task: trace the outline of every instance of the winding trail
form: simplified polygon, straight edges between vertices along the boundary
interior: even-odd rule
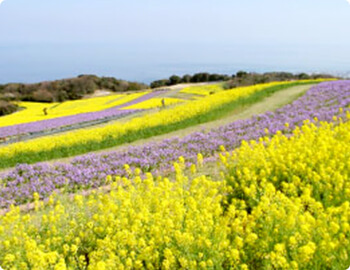
[[[194,132],[205,131],[231,123],[237,120],[246,119],[258,114],[268,111],[273,111],[287,104],[292,102],[302,95],[316,84],[311,85],[303,85],[291,87],[277,92],[259,102],[252,105],[248,105],[240,108],[233,112],[229,115],[220,119],[179,130],[145,139],[138,140],[131,143],[128,143],[111,148],[90,152],[88,153],[107,153],[117,151],[125,151],[128,147],[142,145],[151,142],[156,142],[161,141],[170,137],[183,137]],[[63,158],[50,160],[44,162],[50,164],[58,162],[68,163],[75,158],[81,156],[88,154],[86,152],[85,154]],[[170,96],[175,96],[184,86],[173,88],[167,93]],[[0,169],[1,174],[11,171],[13,167],[4,169]]]
[[[183,89],[190,86],[194,86],[207,85],[212,83],[193,83],[191,84],[182,84],[161,88],[154,89],[148,93],[122,104],[106,109],[99,111],[64,116],[51,119],[47,119],[10,126],[0,127],[0,146],[29,140],[41,137],[65,133],[78,129],[84,129],[93,128],[110,124],[119,121],[123,122],[128,121],[133,118],[142,116],[142,115],[157,111],[157,108],[144,110],[124,109],[128,107],[156,97],[161,98],[165,98],[167,97],[181,99],[185,101],[188,101],[196,98],[196,95],[179,92]],[[113,102],[122,98],[123,97],[118,97],[115,99],[110,101],[106,104]],[[62,106],[63,102],[52,107]],[[106,114],[100,117],[95,115],[99,115],[102,113]],[[33,126],[33,122],[38,125]],[[77,117],[80,119],[77,122]]]
[[[115,151],[123,151],[132,146],[142,145],[151,142],[161,141],[170,137],[183,137],[194,132],[205,131],[231,123],[237,120],[246,119],[258,114],[268,111],[273,111],[284,106],[292,102],[307,92],[313,85],[301,85],[288,88],[277,92],[268,97],[265,98],[260,102],[240,108],[229,115],[220,119],[179,130],[145,139],[138,140],[133,142],[117,146],[112,148],[95,151],[88,153],[107,153]],[[68,162],[77,157],[78,156],[71,156],[71,157],[51,160],[46,163],[64,162]],[[7,171],[11,169],[4,169]],[[176,89],[173,93],[176,93]]]

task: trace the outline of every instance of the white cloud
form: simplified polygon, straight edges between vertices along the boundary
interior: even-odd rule
[[[346,0],[349,4],[350,4],[350,0]],[[1,1],[2,0],[0,0],[0,1]]]
[[[2,4],[4,0],[0,0],[0,6]],[[349,1],[350,1],[350,0],[349,0]]]

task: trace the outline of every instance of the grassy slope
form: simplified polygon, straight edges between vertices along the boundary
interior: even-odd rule
[[[107,139],[101,142],[95,142],[88,145],[82,145],[73,149],[72,148],[50,154],[48,160],[62,155],[67,157],[76,154],[81,154],[102,149],[106,149],[115,146],[136,141],[140,139],[144,139],[163,134],[167,134],[173,131],[180,130],[189,127],[226,117],[235,111],[259,102],[277,92],[294,86],[310,84],[308,83],[290,83],[292,84],[278,86],[274,86],[248,96],[223,105],[208,112],[208,113],[192,117],[179,122],[143,129],[126,134],[116,139]]]
[[[242,119],[250,117],[255,114],[261,113],[269,110],[273,110],[290,102],[311,87],[311,84],[303,85],[292,84],[287,87],[272,87],[262,92],[254,94],[249,97],[235,101],[220,108],[214,111],[196,119],[191,119],[172,125],[144,130],[135,134],[130,135],[117,141],[108,141],[101,144],[85,145],[76,149],[66,149],[62,152],[44,152],[39,155],[27,154],[19,156],[14,160],[9,160],[0,164],[1,168],[11,167],[18,163],[33,163],[41,161],[60,159],[74,156],[88,152],[105,151],[105,149],[114,150],[119,148],[128,147],[130,142],[137,142],[133,144],[141,144],[149,141],[160,140],[172,136],[182,136],[204,128],[207,129],[232,122],[238,119]]]
[[[252,105],[247,105],[243,107],[238,108],[228,115],[224,117],[210,122],[189,127],[179,130],[175,131],[165,134],[154,136],[149,138],[143,139],[138,140],[131,143],[124,144],[114,147],[107,149],[92,151],[94,153],[107,153],[111,151],[115,151],[120,150],[122,151],[131,146],[137,146],[145,144],[150,142],[154,142],[161,141],[170,137],[183,137],[197,131],[207,131],[213,128],[219,127],[233,122],[237,120],[246,119],[251,117],[257,114],[263,113],[267,111],[273,111],[283,106],[292,102],[302,95],[313,86],[311,85],[302,85],[288,88],[282,91],[275,93],[270,96],[265,98],[260,102],[256,103]],[[70,158],[65,158],[53,160],[52,162],[68,162],[75,157],[68,157]]]

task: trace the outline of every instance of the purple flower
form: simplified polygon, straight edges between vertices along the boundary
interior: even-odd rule
[[[124,104],[115,107],[100,111],[73,115],[45,120],[21,124],[3,127],[0,128],[0,138],[15,136],[23,134],[34,133],[38,133],[44,131],[59,129],[59,128],[73,126],[84,123],[104,120],[109,121],[107,120],[117,119],[136,112],[141,110],[120,110],[123,108],[142,102],[157,96],[163,93],[159,91],[155,91],[148,94],[142,96]]]
[[[195,132],[182,138],[176,137],[166,139],[160,142],[154,142],[139,146],[131,146],[124,150],[108,152],[101,154],[87,154],[75,158],[69,163],[57,163],[53,164],[41,163],[31,165],[21,164],[9,172],[2,175],[2,186],[0,186],[0,207],[6,207],[13,203],[20,204],[32,200],[33,192],[38,192],[42,198],[49,196],[53,191],[64,187],[70,191],[74,191],[79,188],[83,189],[105,185],[107,175],[116,175],[125,176],[124,164],[128,164],[133,168],[138,167],[146,171],[159,172],[170,171],[172,167],[172,162],[180,156],[185,157],[187,164],[196,163],[197,153],[202,153],[206,160],[212,161],[221,144],[228,150],[232,150],[240,145],[243,140],[256,140],[260,137],[265,135],[264,131],[266,127],[272,134],[278,130],[289,132],[296,126],[301,126],[306,118],[312,120],[316,117],[321,121],[331,121],[334,114],[344,117],[350,103],[350,81],[323,82],[312,88],[303,96],[294,102],[272,112],[268,112],[243,120],[239,120],[227,125],[213,129],[208,132]],[[344,112],[340,112],[339,108],[344,108]],[[284,127],[288,121],[289,128]]]

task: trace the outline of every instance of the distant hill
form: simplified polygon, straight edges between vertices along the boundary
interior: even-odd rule
[[[57,102],[62,102],[68,100],[75,100],[80,99],[89,94],[93,93],[97,90],[108,90],[114,92],[122,92],[140,90],[150,87],[143,83],[131,82],[110,77],[100,77],[93,75],[79,75],[79,77],[52,81],[46,81],[38,83],[27,84],[21,83],[12,83],[0,85],[0,116],[12,113],[18,110],[18,106],[13,103],[13,101]],[[334,76],[326,74],[309,75],[305,73],[295,74],[284,72],[273,72],[260,74],[258,73],[249,73],[244,71],[240,71],[235,74],[231,75],[208,73],[203,72],[192,75],[185,75],[181,77],[176,75],[171,76],[169,79],[158,80],[151,83],[151,88],[163,87],[183,83],[195,82],[193,83],[203,82],[227,81],[225,88],[231,88],[248,85],[252,85],[260,83],[265,83],[273,81],[280,81],[304,79],[331,78]]]
[[[115,92],[123,92],[133,90],[139,90],[148,88],[148,85],[142,83],[125,81],[110,77],[100,77],[93,75],[80,75],[79,77],[73,78],[29,84],[17,83],[11,83],[3,85],[0,85],[0,100],[13,101],[13,100],[22,101],[54,102],[61,102],[67,100],[73,100],[80,99],[86,95],[94,93],[95,90],[102,89],[109,90]]]
[[[11,83],[3,85],[0,85],[0,116],[15,112],[19,108],[11,101],[24,101],[47,102],[62,102],[68,100],[74,100],[83,98],[85,95],[94,93],[96,90],[101,89],[117,92],[122,92],[134,90],[139,90],[149,88],[149,86],[145,84],[136,82],[131,82],[110,77],[100,77],[93,75],[80,75],[79,77],[73,78],[29,84],[19,83]]]

